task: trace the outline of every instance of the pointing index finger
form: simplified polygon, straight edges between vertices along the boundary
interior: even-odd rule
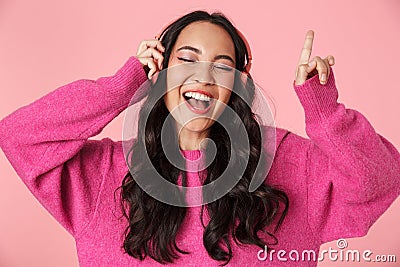
[[[302,49],[298,65],[304,64],[308,64],[311,55],[313,42],[314,36],[314,32],[311,30],[309,30],[306,35],[305,41],[304,42],[303,49]]]

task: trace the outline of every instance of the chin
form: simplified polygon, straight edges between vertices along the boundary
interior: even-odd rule
[[[209,130],[214,123],[215,122],[211,119],[205,119],[197,118],[199,119],[194,119],[183,126],[184,129],[188,131],[193,132],[201,133]]]

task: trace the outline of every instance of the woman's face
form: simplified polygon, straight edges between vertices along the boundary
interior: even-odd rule
[[[236,64],[235,59],[235,48],[231,37],[222,27],[208,22],[201,21],[192,23],[187,26],[181,31],[171,52],[168,64],[167,77],[167,91],[163,98],[167,108],[177,123],[187,131],[202,133],[209,129],[225,108],[229,100],[234,83],[235,69]]]

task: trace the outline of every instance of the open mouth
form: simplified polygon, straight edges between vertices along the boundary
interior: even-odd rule
[[[186,101],[192,109],[199,111],[206,111],[211,106],[215,99],[208,95],[202,93],[196,92],[185,92],[183,95]]]

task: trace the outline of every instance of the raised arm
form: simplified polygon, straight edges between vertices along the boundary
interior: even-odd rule
[[[337,102],[338,93],[333,72],[331,67],[329,77],[325,85],[321,85],[317,75],[300,85],[293,85],[305,111],[306,129],[307,134],[310,138],[307,154],[307,210],[310,227],[321,244],[338,238],[353,237],[366,235],[372,224],[378,219],[400,194],[400,154],[390,142],[376,132],[372,126],[364,116],[356,110],[348,109],[342,104]]]
[[[115,75],[94,80],[81,79],[60,87],[35,101],[14,111],[0,121],[0,146],[18,175],[42,205],[75,237],[82,231],[90,220],[93,214],[104,173],[108,165],[113,141],[107,137],[101,140],[88,140],[88,138],[96,135],[128,106],[129,102],[138,89],[147,79],[141,63],[137,58],[132,56]]]
[[[323,243],[339,238],[361,236],[365,235],[370,227],[397,197],[400,193],[400,154],[390,142],[376,132],[372,126],[364,116],[356,110],[348,109],[342,104],[337,102],[338,94],[332,67],[334,60],[333,55],[323,59],[317,56],[310,60],[314,36],[314,31],[308,31],[305,40],[296,72],[296,78],[293,84],[296,93],[304,109],[307,134],[310,138],[307,153],[306,171],[307,175],[307,211],[309,224],[319,242]]]

